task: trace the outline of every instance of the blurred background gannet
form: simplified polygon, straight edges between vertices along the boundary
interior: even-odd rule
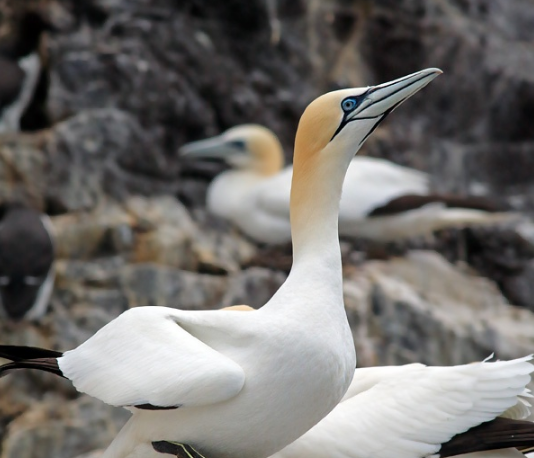
[[[384,159],[355,155],[348,169],[344,183],[340,206],[339,229],[341,235],[385,242],[426,234],[439,229],[474,224],[494,224],[514,218],[513,214],[496,212],[499,208],[488,199],[431,193],[430,177],[424,172],[398,165]],[[216,137],[186,144],[180,148],[180,154],[188,158],[209,158],[222,159],[233,168],[221,173],[210,184],[207,195],[207,206],[210,212],[231,221],[247,235],[259,242],[274,244],[288,242],[290,238],[289,213],[289,198],[293,166],[284,167],[284,157],[281,144],[273,132],[260,125],[251,124],[237,126]]]
[[[341,90],[323,95],[310,104],[302,115],[296,137],[294,171],[290,202],[293,250],[293,267],[285,283],[261,309],[246,313],[231,311],[188,311],[163,307],[138,307],[126,311],[77,348],[63,353],[28,347],[0,346],[0,356],[13,361],[0,368],[0,375],[15,369],[34,368],[66,377],[81,391],[112,405],[130,408],[134,414],[103,455],[104,458],[150,457],[159,455],[152,445],[161,441],[186,443],[210,458],[265,458],[295,440],[323,418],[338,404],[350,385],[356,362],[352,335],[344,308],[341,257],[338,235],[338,211],[343,179],[352,158],[363,142],[387,114],[441,73],[438,69],[427,69],[379,86]]]
[[[0,206],[0,301],[2,310],[7,317],[15,320],[40,318],[46,311],[53,288],[55,274],[54,265],[54,238],[52,225],[48,216],[30,208],[17,203],[5,203]]]

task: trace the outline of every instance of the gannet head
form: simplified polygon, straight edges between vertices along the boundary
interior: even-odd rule
[[[305,109],[298,126],[295,143],[290,204],[290,213],[294,260],[294,265],[298,262],[309,262],[307,256],[314,256],[317,252],[333,254],[329,262],[338,263],[339,247],[328,245],[333,239],[331,235],[338,232],[338,211],[344,177],[354,155],[380,122],[395,108],[441,73],[439,69],[427,69],[374,87],[346,89],[331,92],[317,98]],[[319,246],[330,247],[318,251]]]
[[[218,136],[184,145],[180,148],[179,153],[183,156],[195,158],[214,158],[223,160],[234,168],[253,170],[263,175],[271,175],[280,171],[283,166],[283,152],[282,147],[276,135],[268,129],[262,126],[254,124],[238,125]]]
[[[350,160],[373,131],[384,118],[405,100],[420,90],[441,73],[440,69],[430,68],[377,86],[339,90],[322,95],[309,104],[300,120],[296,138],[295,151],[295,162],[299,156],[312,156],[322,153],[342,154]]]

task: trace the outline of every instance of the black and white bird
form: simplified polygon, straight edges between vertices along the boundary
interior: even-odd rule
[[[133,414],[101,458],[162,458],[169,452],[175,456],[179,447],[193,457],[193,448],[208,458],[267,458],[297,439],[329,413],[340,401],[350,385],[356,363],[353,339],[343,304],[342,266],[337,223],[343,179],[350,162],[360,146],[387,114],[442,73],[436,69],[427,69],[391,82],[372,87],[346,89],[325,94],[310,104],[301,117],[295,141],[294,171],[290,205],[293,249],[293,266],[287,280],[265,305],[257,310],[246,312],[223,310],[186,310],[168,307],[135,307],[124,312],[75,349],[63,353],[43,349],[0,345],[0,357],[13,361],[0,367],[0,377],[15,370],[29,368],[51,372],[71,380],[77,390],[91,395],[111,405],[128,408]]]
[[[11,203],[0,205],[0,292],[1,304],[4,314],[11,319],[15,320],[40,318],[46,311],[53,288],[55,274],[54,269],[54,242],[52,225],[47,215],[42,214],[35,210],[19,204]]]
[[[517,215],[500,211],[497,205],[489,199],[471,196],[459,196],[433,193],[430,188],[430,178],[426,173],[410,168],[401,166],[384,159],[356,155],[350,162],[343,185],[339,216],[339,233],[348,237],[358,237],[381,242],[400,240],[416,236],[427,235],[438,229],[471,225],[492,225],[516,219]],[[216,158],[224,160],[232,168],[217,176],[210,185],[207,194],[207,206],[210,212],[232,222],[246,234],[258,242],[270,244],[286,243],[290,241],[289,200],[293,170],[292,166],[285,167],[282,146],[273,132],[260,125],[249,124],[233,127],[219,136],[183,145],[180,149],[181,155],[191,158]]]
[[[0,39],[0,133],[15,132],[20,130],[20,120],[33,98],[40,77],[42,65],[38,49],[42,32],[51,27],[38,12],[31,11],[24,14],[14,27],[13,33]]]

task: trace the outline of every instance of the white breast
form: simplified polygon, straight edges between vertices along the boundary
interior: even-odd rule
[[[267,243],[283,243],[290,240],[289,208],[289,200],[292,170],[286,169],[281,173],[271,177],[265,177],[249,171],[228,171],[218,176],[210,186],[207,198],[208,209],[213,213],[232,222],[246,234],[256,240]]]

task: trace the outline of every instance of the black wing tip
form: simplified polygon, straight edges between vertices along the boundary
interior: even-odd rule
[[[474,196],[460,196],[449,194],[428,194],[424,195],[412,194],[407,194],[395,198],[378,207],[374,208],[368,215],[370,217],[388,216],[418,209],[429,204],[442,204],[448,208],[458,208],[476,210],[492,213],[510,210],[503,205],[484,197]]]
[[[51,373],[63,377],[63,375],[59,367],[57,359],[63,355],[61,352],[36,347],[7,345],[0,345],[0,358],[6,359],[13,362],[0,366],[0,378],[14,370],[21,369],[35,369]]]
[[[22,369],[33,369],[51,373],[58,376],[63,377],[64,376],[60,369],[56,358],[41,358],[37,359],[11,362],[4,365],[0,366],[0,378],[8,374],[12,371]]]
[[[463,433],[456,435],[449,441],[443,444],[439,452],[440,458],[444,458],[471,453],[510,448],[524,449],[534,446],[534,422],[523,420],[516,420],[498,417],[491,421],[483,423]]]
[[[47,358],[58,358],[64,355],[62,352],[37,347],[27,346],[5,345],[0,345],[0,358],[6,359],[14,362],[28,360]]]
[[[181,407],[181,405],[171,406],[159,406],[147,403],[143,404],[140,404],[131,406],[142,410],[173,410],[177,409]]]
[[[190,445],[167,441],[155,441],[151,443],[154,450],[160,453],[173,455],[174,457],[181,458],[206,458],[196,450]]]

